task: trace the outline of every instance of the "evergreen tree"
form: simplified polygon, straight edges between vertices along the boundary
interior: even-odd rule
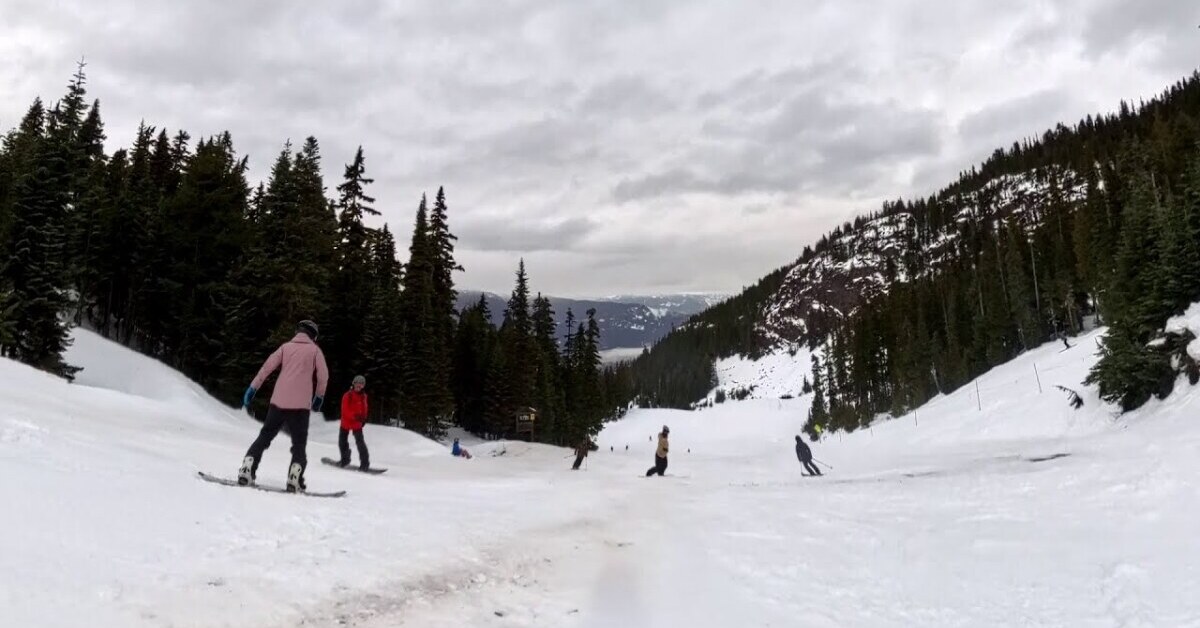
[[[335,391],[348,388],[353,374],[361,370],[362,364],[358,354],[371,296],[371,267],[370,230],[364,223],[364,215],[380,215],[371,205],[375,199],[366,194],[365,188],[374,180],[365,176],[365,161],[361,145],[352,162],[345,167],[342,183],[337,186],[339,197],[336,205],[338,214],[334,254],[336,269],[332,282],[326,320],[322,327],[323,345],[331,371],[331,386]]]
[[[433,279],[432,306],[441,329],[441,347],[449,347],[452,339],[457,294],[454,288],[453,272],[464,270],[454,259],[454,242],[458,239],[449,231],[445,194],[443,188],[439,188],[429,219],[429,238]]]
[[[1023,350],[1034,347],[1041,339],[1038,330],[1037,314],[1032,307],[1028,276],[1025,263],[1021,252],[1024,242],[1019,226],[1009,225],[1005,259],[1006,281],[1008,293],[1009,312]]]
[[[371,408],[375,417],[384,419],[397,416],[399,399],[404,372],[403,353],[404,338],[401,317],[400,285],[401,277],[401,268],[396,256],[394,239],[386,225],[373,239],[373,291],[359,351],[363,365],[363,373],[371,386],[372,396]]]
[[[538,438],[544,442],[569,443],[559,423],[564,402],[560,377],[559,350],[556,339],[555,316],[550,300],[539,293],[534,300],[531,319],[536,353],[536,366],[537,372],[536,383],[535,406],[538,410]]]
[[[505,377],[508,396],[507,406],[511,411],[534,406],[536,393],[537,363],[530,310],[528,279],[523,261],[521,259],[516,276],[516,284],[508,302],[500,332],[500,340],[507,372]]]
[[[433,242],[430,233],[426,200],[423,196],[417,212],[408,261],[404,276],[404,286],[401,301],[401,313],[405,331],[404,379],[402,408],[406,425],[431,437],[439,437],[444,431],[444,422],[454,413],[453,396],[449,385],[450,369],[450,356],[444,344],[442,314],[434,310],[434,261]]]
[[[485,295],[480,295],[479,301],[474,305],[464,309],[460,315],[456,335],[452,374],[452,384],[455,401],[455,422],[463,428],[476,433],[483,433],[487,427],[485,420],[485,389],[487,382],[489,363],[495,342],[495,333]]]
[[[228,332],[227,327],[237,320],[227,316],[236,308],[238,293],[259,286],[233,282],[235,278],[247,283],[250,279],[234,272],[244,266],[249,255],[252,233],[244,219],[248,210],[249,188],[245,178],[246,161],[236,156],[230,134],[225,133],[199,143],[177,192],[165,205],[160,226],[163,239],[169,250],[178,252],[165,267],[167,302],[171,324],[165,327],[166,354],[170,362],[204,385],[218,388],[223,399],[236,400],[244,383],[238,385],[225,379],[225,365],[235,359],[230,352],[258,353],[257,347],[230,347],[222,345],[221,340]]]
[[[63,249],[67,239],[69,195],[69,172],[61,142],[65,141],[56,115],[47,122],[40,102],[35,102],[21,124],[22,131],[38,138],[29,154],[30,164],[15,182],[11,193],[12,211],[6,259],[0,279],[6,290],[11,290],[8,303],[0,304],[8,314],[5,320],[12,332],[9,344],[3,347],[3,354],[48,372],[71,379],[77,369],[64,363],[63,354],[70,343],[67,324],[62,317],[70,302],[68,294],[69,275],[64,260]],[[45,135],[40,131],[45,123]]]
[[[507,436],[513,429],[513,424],[515,408],[512,403],[512,394],[510,390],[509,368],[504,347],[500,342],[493,342],[487,360],[486,374],[482,402],[486,435],[497,438]]]
[[[808,419],[803,430],[812,437],[816,437],[818,427],[823,428],[828,424],[829,418],[825,398],[825,386],[823,382],[822,370],[818,357],[814,354],[811,358],[812,368],[812,382],[813,398],[810,408]]]

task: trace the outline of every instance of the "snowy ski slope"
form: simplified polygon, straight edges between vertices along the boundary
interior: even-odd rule
[[[727,402],[697,413],[641,409],[604,430],[584,472],[571,473],[567,450],[537,445],[469,443],[474,460],[453,459],[445,446],[397,429],[367,427],[373,462],[391,471],[371,477],[313,464],[309,486],[349,491],[343,499],[309,499],[217,486],[195,480],[196,469],[231,474],[258,427],[250,418],[213,400],[178,372],[79,330],[68,360],[86,368],[74,386],[5,360],[0,366],[0,626],[1014,626],[1200,626],[1200,395],[1181,381],[1176,395],[1119,418],[1079,383],[1092,363],[1096,333],[1080,339],[1072,350],[1048,344],[979,379],[909,415],[813,445],[816,458],[833,467],[824,478],[802,478],[791,447],[810,403],[808,397]],[[642,478],[652,460],[653,436],[665,422],[672,432],[669,478]],[[336,424],[313,424],[308,457],[335,455]],[[260,478],[282,480],[289,446],[277,439],[261,467]],[[1054,383],[1081,390],[1087,405],[1073,412]]]

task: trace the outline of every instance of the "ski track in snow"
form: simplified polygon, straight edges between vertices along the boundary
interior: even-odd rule
[[[213,400],[168,368],[80,331],[68,359],[87,368],[71,386],[11,362],[0,362],[0,498],[9,508],[0,520],[0,606],[5,626],[496,626],[1080,626],[1093,627],[1200,626],[1200,459],[1200,393],[1181,381],[1176,395],[1119,418],[1080,383],[1091,363],[1096,331],[1067,352],[1050,344],[991,371],[974,384],[933,400],[913,414],[812,445],[817,459],[833,465],[824,478],[802,477],[792,449],[809,397],[728,402],[696,413],[644,409],[606,427],[584,471],[572,472],[565,449],[463,439],[474,460],[452,459],[445,447],[401,430],[369,426],[372,460],[391,469],[380,477],[309,465],[312,488],[349,491],[342,499],[302,499],[205,483],[192,477],[196,470],[232,474],[258,427],[250,418]],[[640,478],[652,461],[655,434],[665,422],[673,430],[668,478]],[[335,452],[336,424],[313,422],[308,453],[311,461]],[[289,448],[283,435],[269,449],[259,476],[282,481]],[[1079,390],[1087,405],[1073,412],[1054,383]],[[1036,392],[1035,362],[1046,392]]]

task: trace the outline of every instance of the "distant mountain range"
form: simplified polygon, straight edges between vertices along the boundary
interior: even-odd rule
[[[672,295],[622,296],[585,299],[550,298],[563,337],[568,332],[563,325],[569,308],[578,319],[585,318],[587,310],[594,309],[601,331],[601,350],[620,348],[649,346],[693,315],[724,299],[724,295],[700,294],[676,294]],[[507,297],[478,291],[464,290],[459,293],[457,308],[461,309],[478,301],[481,294],[485,294],[494,324],[501,324],[507,304]]]

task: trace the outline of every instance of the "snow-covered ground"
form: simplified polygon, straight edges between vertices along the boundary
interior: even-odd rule
[[[704,401],[710,404],[714,403],[718,392],[724,392],[728,397],[740,391],[753,399],[779,399],[783,397],[798,397],[802,395],[804,381],[810,376],[812,365],[811,360],[812,352],[805,347],[790,348],[779,348],[757,359],[751,359],[740,355],[717,360],[714,366],[718,383]]]
[[[396,429],[368,427],[373,462],[391,471],[371,477],[313,464],[308,475],[311,488],[348,490],[345,499],[308,498],[217,486],[194,479],[198,468],[231,475],[258,425],[212,399],[170,369],[80,331],[69,361],[87,367],[74,386],[0,360],[0,599],[0,625],[39,626],[1200,626],[1200,393],[1181,382],[1176,395],[1119,418],[1079,384],[1093,360],[1095,333],[1066,351],[1050,344],[994,370],[974,383],[928,404],[916,413],[812,446],[829,470],[825,478],[802,478],[792,450],[809,398],[732,401],[698,412],[639,410],[604,430],[584,472],[571,473],[567,451],[551,447],[466,441],[474,460],[450,458],[444,446]],[[669,477],[645,479],[657,430],[672,427]],[[259,470],[262,481],[282,480],[289,446],[278,439]],[[309,459],[335,453],[335,424],[313,424]],[[1055,383],[1080,390],[1087,405],[1073,412]]]

